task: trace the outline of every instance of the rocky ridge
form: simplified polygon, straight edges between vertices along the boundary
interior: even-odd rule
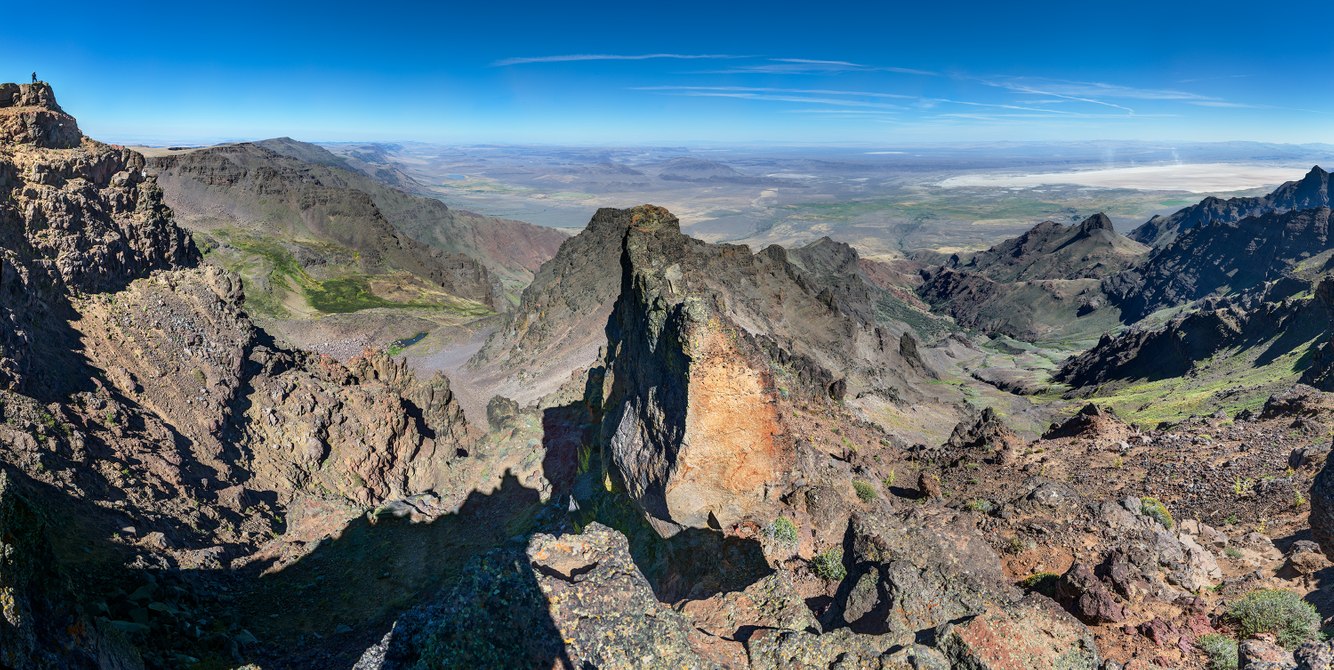
[[[243,566],[284,527],[285,510],[312,498],[352,509],[449,488],[448,481],[473,439],[443,377],[419,381],[399,363],[373,353],[348,365],[277,346],[248,319],[238,278],[203,265],[189,235],[176,225],[140,154],[88,140],[52,142],[62,129],[9,134],[0,146],[0,236],[4,241],[0,368],[4,373],[0,439],[6,524],[0,536],[22,538],[20,561],[44,560],[47,570],[73,560],[68,537],[96,538],[88,568],[41,585],[31,567],[6,571],[8,593],[20,593],[19,610],[6,610],[0,654],[12,668],[163,665],[156,639],[168,641],[191,624],[170,602],[146,615],[114,586],[123,579],[140,579],[146,567],[167,571]],[[17,87],[22,122],[41,124],[64,118],[46,84]],[[199,649],[236,643],[223,623],[219,633],[194,638]],[[56,646],[51,619],[69,611],[70,637]],[[55,666],[34,648],[66,650]],[[62,579],[74,579],[73,600],[58,589]],[[74,514],[78,524],[51,524],[46,519]],[[38,552],[48,546],[55,559],[38,559]],[[91,610],[94,599],[103,599],[100,615]]]
[[[1211,197],[1166,217],[1156,216],[1130,232],[1127,236],[1139,242],[1156,247],[1166,246],[1189,230],[1215,223],[1235,222],[1250,217],[1330,206],[1329,173],[1315,165],[1302,179],[1284,184],[1266,196],[1233,198],[1227,200]]]

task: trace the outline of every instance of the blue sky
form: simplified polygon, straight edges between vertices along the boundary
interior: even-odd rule
[[[311,141],[354,140],[596,144],[760,142],[891,145],[1006,140],[1246,140],[1334,143],[1334,8],[1321,2],[1289,5],[1251,3],[893,2],[615,2],[272,3],[243,0],[229,3],[64,3],[48,15],[34,2],[11,14],[0,48],[0,80],[26,80],[32,69],[54,84],[62,104],[90,135],[109,141],[188,142],[287,135]]]

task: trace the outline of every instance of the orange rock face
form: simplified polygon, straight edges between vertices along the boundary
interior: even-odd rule
[[[785,470],[785,458],[774,437],[780,432],[773,400],[761,373],[750,367],[724,331],[710,327],[697,342],[691,365],[684,439],[672,478],[666,489],[667,504],[679,521],[707,519],[710,512],[723,527],[740,520],[767,498],[767,493]]]

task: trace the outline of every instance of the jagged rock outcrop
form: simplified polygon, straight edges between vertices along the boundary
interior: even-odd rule
[[[4,135],[0,150],[0,248],[0,386],[37,391],[69,386],[60,378],[73,363],[62,351],[71,348],[66,323],[70,316],[66,293],[99,293],[117,290],[133,279],[159,269],[186,266],[198,261],[198,253],[188,236],[173,224],[154,182],[143,177],[144,158],[133,152],[82,138],[75,123],[59,108],[48,85],[5,85],[0,102],[14,101],[18,106],[0,106],[0,117],[8,122],[37,124],[28,131]]]
[[[986,407],[972,420],[959,422],[945,445],[946,449],[955,452],[978,454],[1002,460],[1012,457],[1013,452],[1024,445],[1024,441],[1008,427],[992,407]]]
[[[2,559],[0,586],[14,595],[0,604],[15,635],[0,634],[1,665],[24,668],[136,667],[139,648],[150,667],[166,667],[185,641],[222,652],[254,636],[221,624],[206,636],[197,631],[212,616],[186,617],[174,602],[148,602],[133,584],[185,570],[216,571],[254,559],[260,547],[282,533],[288,506],[312,500],[333,513],[316,520],[336,533],[343,513],[398,498],[444,490],[472,438],[444,377],[420,379],[383,354],[369,354],[347,365],[279,347],[246,316],[239,278],[217,268],[203,267],[189,235],[175,224],[139,154],[86,139],[60,146],[28,133],[0,144],[0,379],[0,478],[18,472],[32,482],[16,499],[8,481],[0,481]],[[51,508],[66,516],[57,527],[77,537],[93,559],[77,554],[79,589],[65,589],[60,567],[72,560],[68,537],[46,555],[39,510]],[[20,92],[58,113],[48,89],[20,87]],[[125,618],[109,628],[83,613]]]
[[[1100,407],[1093,403],[1088,403],[1072,416],[1059,424],[1053,424],[1043,436],[1044,440],[1071,437],[1119,436],[1127,431],[1128,427],[1111,409]]]
[[[911,381],[926,378],[920,367],[905,360],[898,342],[879,328],[868,328],[803,283],[779,246],[753,254],[744,247],[708,244],[682,235],[676,219],[663,209],[646,205],[629,210],[621,257],[621,288],[608,328],[602,440],[615,474],[663,535],[684,527],[728,526],[774,503],[794,462],[795,443],[780,419],[780,376],[791,381],[805,397],[840,398],[879,392],[902,398],[914,394]]]
[[[1165,247],[1187,231],[1215,223],[1239,221],[1245,218],[1268,214],[1330,206],[1329,191],[1329,173],[1315,165],[1301,180],[1285,183],[1268,195],[1261,197],[1241,197],[1224,200],[1210,196],[1197,204],[1184,208],[1169,216],[1155,216],[1129,233],[1131,239],[1156,247]]]
[[[79,145],[83,137],[74,118],[65,113],[57,104],[51,87],[45,83],[21,84],[6,83],[0,85],[0,142],[8,144],[24,144],[42,148],[60,149],[73,148]]]
[[[519,304],[468,364],[488,382],[506,395],[522,403],[530,402],[551,392],[567,381],[571,372],[584,369],[598,362],[599,352],[606,342],[606,335],[603,329],[621,287],[620,264],[622,241],[630,223],[630,210],[603,208],[597,211],[583,231],[562,243],[554,258],[543,264],[522,294]]]
[[[251,363],[262,368],[275,363],[291,366],[286,370],[251,378],[250,410],[244,416],[245,435],[257,481],[276,491],[332,492],[364,506],[447,488],[452,462],[468,453],[469,438],[463,416],[444,376],[438,373],[426,380],[418,380],[401,361],[371,351],[349,362],[349,368],[331,359],[298,357],[294,365],[282,360],[291,354],[258,350],[251,357]]]

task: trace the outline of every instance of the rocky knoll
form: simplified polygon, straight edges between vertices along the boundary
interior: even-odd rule
[[[1329,173],[1315,165],[1302,180],[1285,183],[1266,196],[1232,198],[1227,200],[1211,197],[1166,217],[1156,216],[1129,233],[1131,239],[1156,247],[1166,246],[1189,230],[1212,224],[1238,221],[1250,217],[1330,206]]]
[[[0,83],[0,140],[7,144],[23,144],[43,148],[73,148],[79,145],[83,138],[74,118],[65,113],[56,102],[54,94],[49,85],[44,83],[22,84]]]

